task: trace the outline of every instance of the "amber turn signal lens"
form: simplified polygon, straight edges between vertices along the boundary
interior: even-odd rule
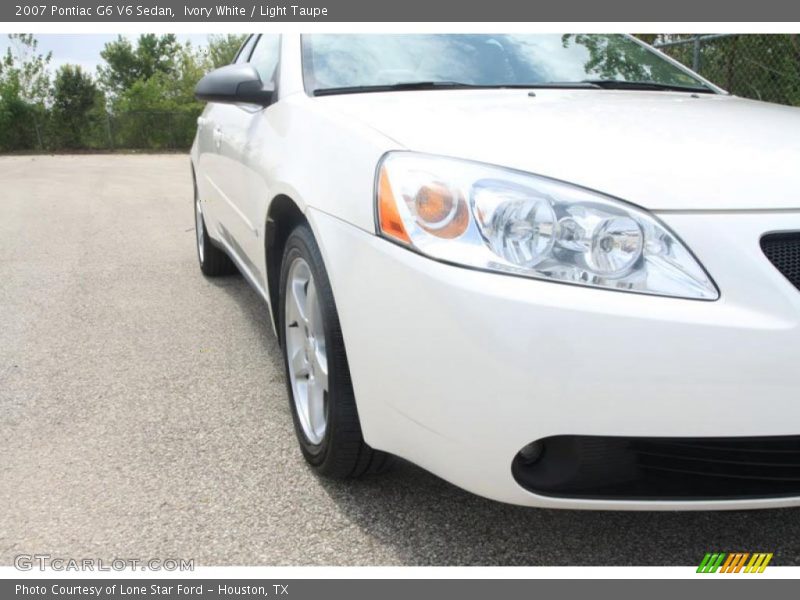
[[[387,236],[395,239],[404,243],[410,244],[411,240],[406,230],[398,210],[397,206],[385,168],[381,168],[379,180],[378,201],[378,208],[379,224],[381,232]]]
[[[458,195],[454,195],[452,191],[442,184],[436,183],[421,187],[415,197],[414,203],[419,224],[428,232],[440,238],[451,239],[459,236],[464,233],[469,223],[469,218],[466,202]]]
[[[437,224],[444,223],[448,219],[455,208],[454,198],[448,189],[444,186],[437,183],[421,187],[415,196],[415,205],[417,214],[424,224],[435,227]]]

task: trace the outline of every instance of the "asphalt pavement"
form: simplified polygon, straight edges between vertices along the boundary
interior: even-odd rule
[[[240,275],[211,281],[202,276],[196,263],[188,156],[180,155],[0,156],[0,564],[10,565],[16,555],[40,553],[77,558],[192,558],[200,565],[693,565],[709,550],[774,552],[774,565],[800,564],[800,512],[796,509],[758,511],[673,513],[554,511],[504,505],[469,494],[405,462],[384,475],[345,484],[320,480],[306,468],[294,439],[279,352],[264,306]]]

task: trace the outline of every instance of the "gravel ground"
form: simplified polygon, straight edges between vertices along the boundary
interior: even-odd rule
[[[800,564],[800,521],[797,510],[703,513],[626,513],[537,510],[504,505],[470,495],[405,462],[386,475],[345,485],[318,480],[304,465],[294,440],[278,349],[263,305],[240,276],[206,281],[196,266],[188,157],[181,155],[0,157],[0,525],[0,564],[10,564],[18,553],[81,557],[194,558],[197,565],[512,565],[696,564],[709,549],[775,552],[774,565]]]

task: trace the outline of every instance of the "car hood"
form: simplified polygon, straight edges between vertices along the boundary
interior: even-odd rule
[[[406,149],[474,160],[518,169],[582,185],[654,210],[800,209],[800,109],[721,95],[603,90],[537,90],[531,95],[525,90],[454,90],[355,94],[321,97],[316,100],[369,125]]]

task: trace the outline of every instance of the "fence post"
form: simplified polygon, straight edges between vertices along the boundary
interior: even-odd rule
[[[44,150],[42,138],[38,122],[35,115],[33,115],[33,121],[38,143],[39,148],[40,152]]]
[[[171,112],[167,112],[167,120],[169,131],[169,138],[170,150],[174,150],[176,146],[175,140],[175,136],[173,124],[173,116]]]
[[[106,121],[106,126],[108,141],[108,145],[110,150],[114,150],[113,138],[111,124],[110,116],[108,112],[109,111],[105,111]]]
[[[701,64],[701,48],[702,42],[699,34],[694,36],[693,51],[693,70],[699,73],[700,68]]]

